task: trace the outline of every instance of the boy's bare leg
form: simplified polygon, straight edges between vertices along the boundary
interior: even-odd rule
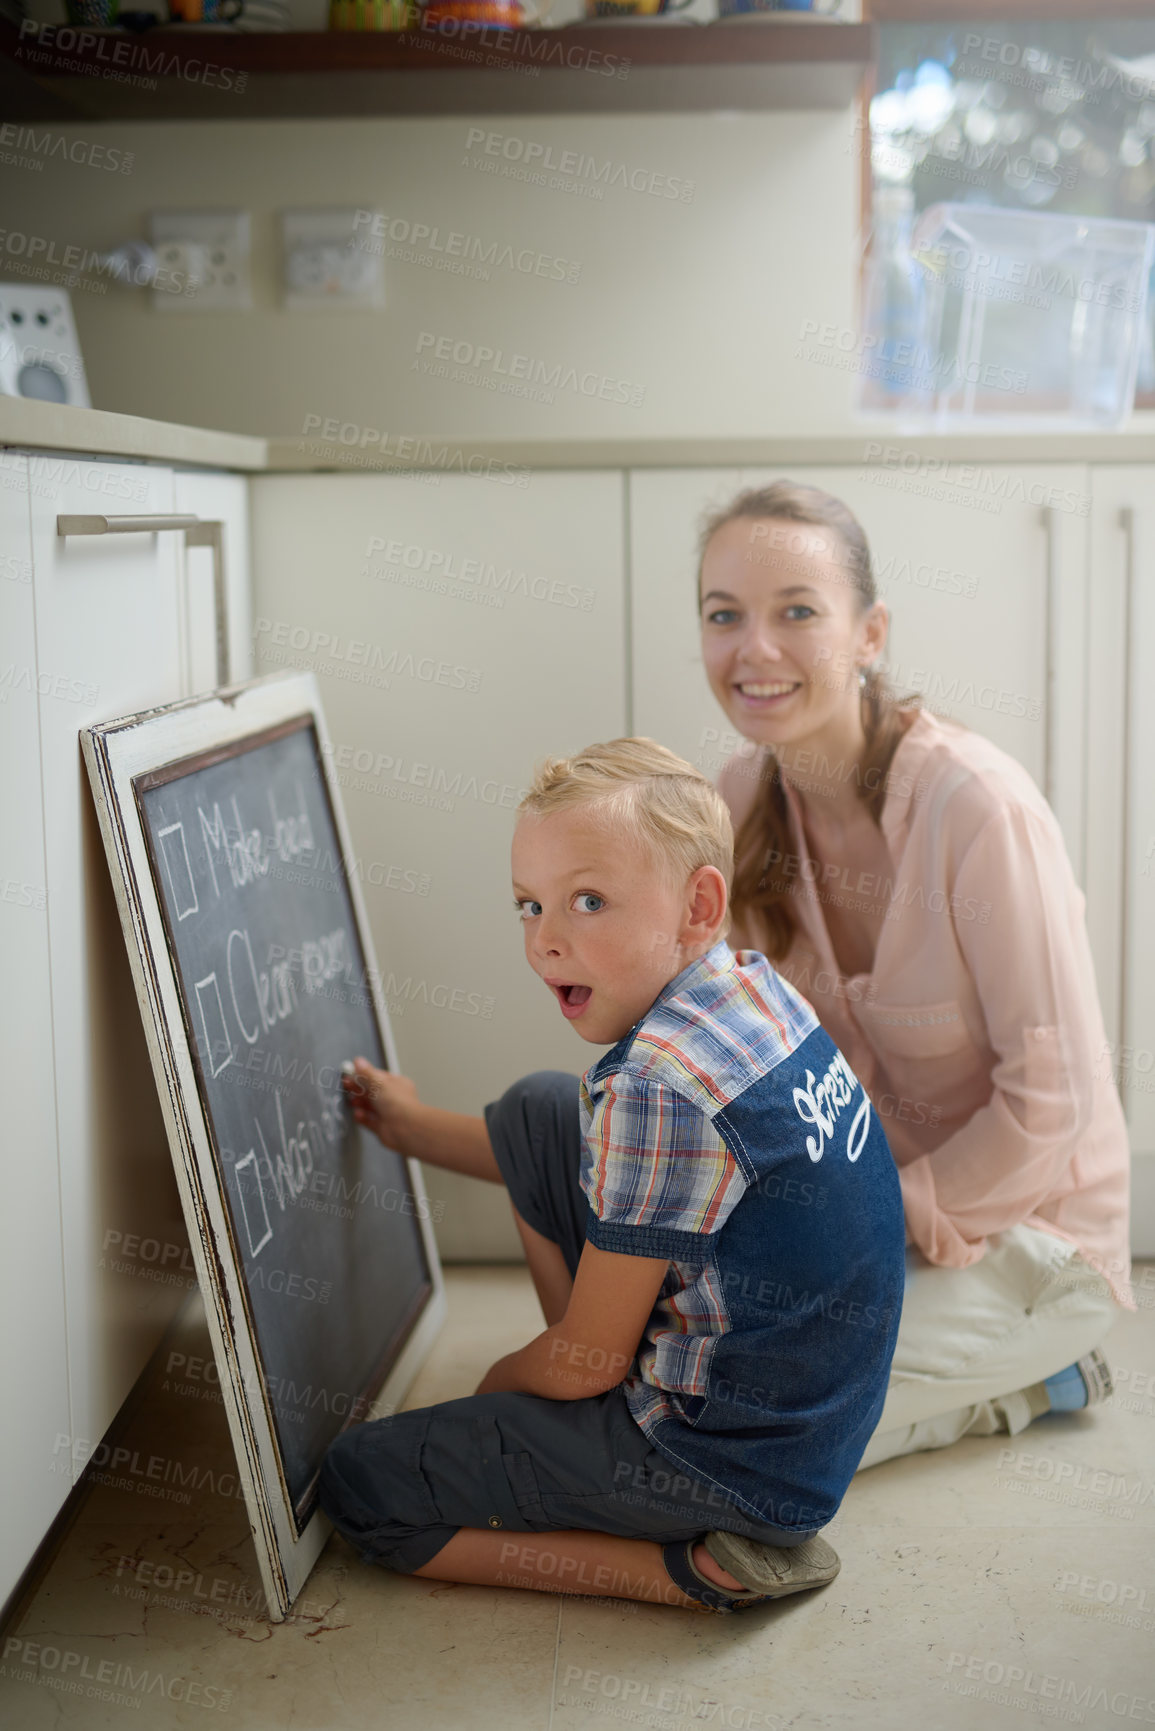
[[[559,1322],[565,1314],[572,1293],[573,1281],[559,1246],[539,1233],[527,1223],[513,1206],[512,1210],[547,1328]]]
[[[670,1581],[657,1542],[579,1530],[510,1534],[462,1527],[429,1562],[413,1572],[419,1577],[481,1585],[512,1586],[544,1591],[616,1597],[701,1610],[701,1606]],[[694,1566],[720,1586],[740,1591],[742,1584],[716,1564],[700,1543],[694,1550]]]
[[[355,1076],[343,1078],[346,1097],[356,1122],[373,1131],[383,1143],[400,1154],[489,1182],[504,1183],[482,1117],[452,1112],[421,1103],[412,1079],[373,1067],[363,1058],[355,1059]]]

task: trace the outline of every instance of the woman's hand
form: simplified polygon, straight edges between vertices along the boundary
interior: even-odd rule
[[[417,1114],[421,1106],[415,1083],[409,1078],[372,1066],[363,1056],[354,1060],[354,1074],[342,1076],[342,1086],[353,1116],[357,1123],[372,1131],[387,1146],[405,1157],[418,1154],[413,1142]]]

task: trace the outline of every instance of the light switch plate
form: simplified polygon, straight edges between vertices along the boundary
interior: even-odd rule
[[[373,237],[373,219],[381,213],[360,208],[325,207],[282,211],[284,305],[287,310],[379,309],[385,305],[383,244]]]
[[[157,254],[160,276],[153,290],[153,307],[162,312],[198,312],[204,310],[242,310],[251,308],[250,247],[250,217],[247,211],[219,209],[188,209],[151,212],[149,237]]]

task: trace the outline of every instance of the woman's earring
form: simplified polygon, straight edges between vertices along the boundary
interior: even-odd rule
[[[859,673],[859,680],[860,690],[865,690],[867,683],[867,673],[865,668],[860,668]]]

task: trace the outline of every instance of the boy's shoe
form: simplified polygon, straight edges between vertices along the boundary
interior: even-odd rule
[[[677,1541],[664,1544],[662,1548],[663,1562],[671,1581],[702,1610],[725,1614],[749,1606],[768,1602],[770,1595],[744,1588],[732,1589],[718,1585],[702,1573],[694,1562],[693,1552],[702,1539],[696,1538],[687,1541]]]
[[[733,1532],[718,1530],[707,1534],[703,1542],[710,1556],[750,1590],[770,1599],[828,1584],[840,1571],[840,1558],[827,1541],[817,1534],[792,1547],[773,1547]]]

